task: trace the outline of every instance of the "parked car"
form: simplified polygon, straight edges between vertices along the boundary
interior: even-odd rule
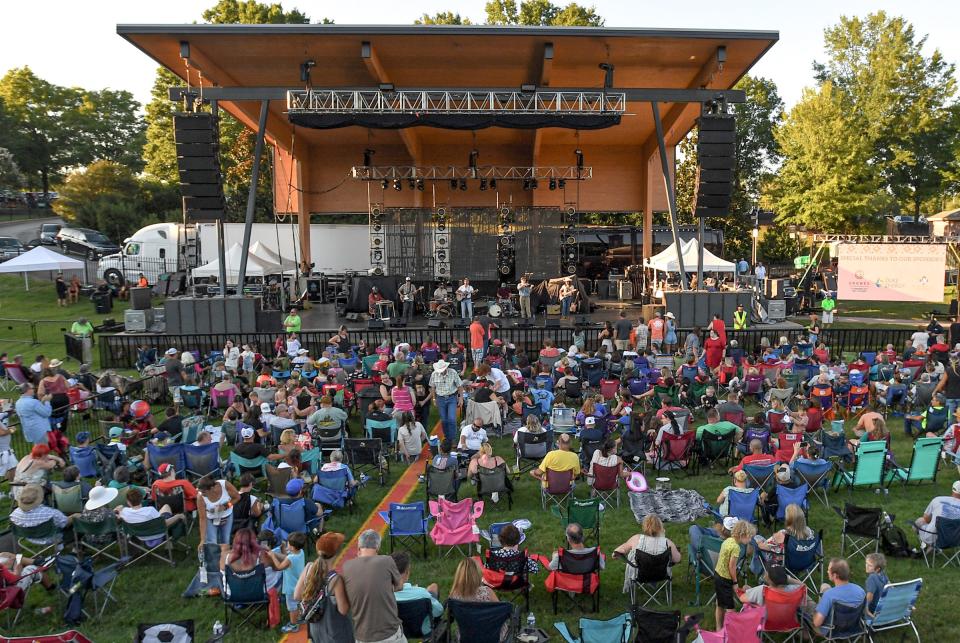
[[[60,224],[52,223],[42,224],[40,231],[40,242],[44,245],[56,245],[57,241],[56,237],[63,226]]]
[[[11,237],[0,237],[0,262],[16,257],[26,251],[23,245],[18,239]]]
[[[65,254],[73,253],[81,255],[92,261],[98,259],[103,256],[119,252],[120,248],[102,233],[91,229],[64,227],[56,234],[57,245]]]

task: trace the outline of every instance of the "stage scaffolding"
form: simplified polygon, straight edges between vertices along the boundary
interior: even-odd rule
[[[398,276],[408,275],[421,282],[434,281],[434,230],[436,226],[436,210],[424,208],[383,208],[382,215],[386,253],[385,259],[387,274]],[[492,208],[449,208],[445,211],[450,241],[451,279],[459,280],[465,277],[478,281],[494,281],[498,279],[497,267],[498,210]],[[536,207],[521,207],[510,210],[514,219],[516,275],[530,274],[533,279],[551,278],[560,274],[560,256],[561,234],[566,228],[560,208]]]

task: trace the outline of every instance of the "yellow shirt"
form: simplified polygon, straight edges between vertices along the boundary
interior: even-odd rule
[[[570,451],[564,451],[559,449],[555,449],[547,453],[539,465],[539,469],[544,472],[548,469],[559,472],[564,472],[569,470],[573,470],[575,475],[579,475],[581,471],[580,460],[578,455]]]
[[[723,541],[720,551],[715,572],[720,576],[728,580],[733,580],[729,572],[729,562],[731,559],[736,560],[740,555],[740,545],[732,536]]]

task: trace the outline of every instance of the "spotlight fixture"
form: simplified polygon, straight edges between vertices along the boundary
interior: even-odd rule
[[[393,83],[380,83],[377,88],[382,92],[391,92],[395,91],[395,87]]]
[[[604,77],[604,89],[613,89],[613,83],[615,66],[613,64],[605,63],[601,63],[597,66],[605,72]]]
[[[456,190],[457,188],[457,180],[455,179],[450,179],[450,186],[451,190]]]
[[[387,189],[389,184],[388,183],[387,179],[382,179],[381,182],[381,187],[384,191],[385,190]]]
[[[557,187],[557,183],[555,178],[550,178],[548,184],[549,190],[554,191]]]
[[[530,190],[530,180],[528,179],[524,179],[522,183],[522,188],[525,192],[526,191]]]
[[[466,191],[467,189],[467,183],[466,179],[460,179],[459,185],[459,189],[462,191]]]
[[[530,186],[532,190],[534,190],[538,189],[538,180],[534,178],[535,179],[531,179],[531,181]]]
[[[399,191],[398,192],[402,190],[402,181],[399,179],[394,179],[393,183],[393,187],[395,191]]]
[[[564,190],[566,186],[566,180],[562,178],[558,180],[558,185],[559,189]]]
[[[490,189],[495,190],[497,187],[497,183],[495,178],[491,178],[489,182],[489,185]]]
[[[521,84],[521,92],[526,93],[535,93],[537,89],[536,84]]]
[[[301,63],[300,68],[300,80],[309,86],[310,80],[311,69],[317,64],[312,60],[308,60]]]
[[[414,178],[410,178],[409,180],[408,178],[408,186],[410,190],[414,190],[416,186],[416,182]]]
[[[487,179],[485,178],[481,178],[480,181],[479,187],[480,191],[486,191],[487,189]]]
[[[363,166],[368,167],[372,165],[372,156],[375,154],[375,150],[368,148],[363,151]]]
[[[477,149],[473,149],[469,155],[469,166],[473,172],[474,176],[476,175],[477,161],[479,156],[479,152]]]
[[[581,177],[584,165],[584,155],[581,149],[577,148],[575,151],[577,174],[577,179],[580,179]]]
[[[416,189],[422,192],[425,188],[424,180],[422,179],[417,179],[416,182]]]

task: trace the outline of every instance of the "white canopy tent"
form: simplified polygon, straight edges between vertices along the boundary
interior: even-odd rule
[[[42,246],[39,246],[23,254],[0,264],[0,273],[11,273],[22,272],[24,275],[25,289],[29,291],[28,272],[51,271],[84,271],[84,262],[55,252]]]
[[[679,272],[680,268],[675,246],[671,244],[665,249],[645,262],[645,266],[661,272]],[[721,259],[705,248],[703,254],[703,272],[735,272],[735,263]],[[689,272],[696,272],[698,261],[698,243],[696,239],[681,241],[681,252],[685,270]]]
[[[283,271],[280,265],[269,261],[251,252],[247,255],[246,277],[262,277],[274,274],[279,274]],[[236,285],[239,275],[239,270],[243,251],[240,244],[234,244],[225,252],[226,266],[226,278],[229,285]],[[220,270],[219,260],[217,259],[192,270],[192,278],[202,278],[215,277],[219,278]]]
[[[257,240],[250,248],[250,254],[255,255],[271,263],[279,265],[283,271],[294,270],[296,267],[296,262],[291,259],[287,259],[282,257],[268,246]]]

